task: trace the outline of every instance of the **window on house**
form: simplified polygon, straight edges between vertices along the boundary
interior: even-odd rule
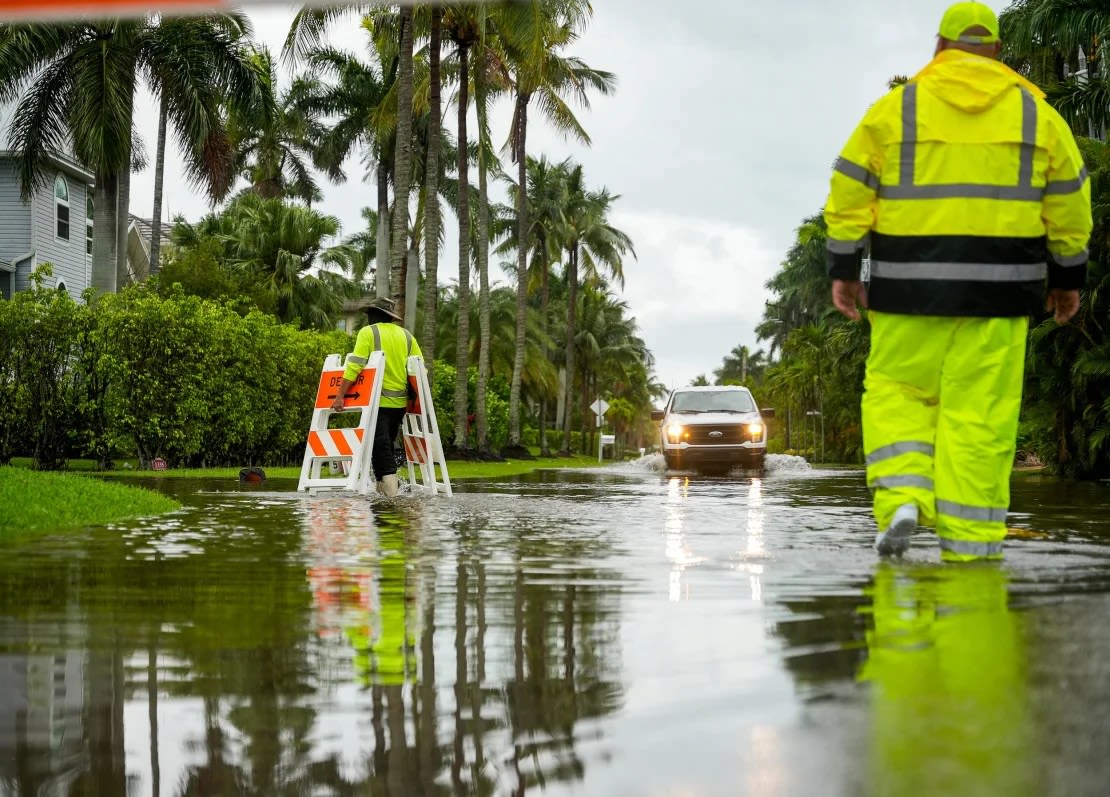
[[[59,281],[56,287],[59,293],[67,293],[68,289],[64,282]]]
[[[91,187],[87,187],[87,193],[86,232],[86,254],[91,256],[93,251],[93,218],[94,204],[92,191]]]
[[[68,184],[62,175],[57,176],[54,187],[56,218],[56,238],[68,240],[70,236],[70,213]]]

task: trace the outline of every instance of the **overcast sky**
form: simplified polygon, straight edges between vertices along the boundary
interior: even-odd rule
[[[618,76],[618,90],[578,114],[592,138],[592,148],[568,141],[532,120],[529,130],[529,153],[557,160],[569,156],[583,164],[589,185],[620,194],[612,221],[633,238],[638,259],[625,265],[626,282],[623,295],[656,362],[656,376],[669,387],[687,384],[701,373],[709,377],[735,345],[760,346],[753,333],[769,295],[764,286],[783,258],[803,217],[819,212],[825,200],[831,164],[856,123],[894,74],[913,74],[931,58],[939,21],[950,0],[772,0],[704,0],[699,4],[662,0],[594,0],[594,22],[570,53]],[[346,235],[360,228],[359,209],[374,203],[373,184],[360,181],[360,166],[353,162],[347,185],[324,184],[323,211],[339,217]],[[249,6],[257,39],[278,52],[296,6],[277,4]],[[194,219],[208,210],[204,200],[181,189],[180,160],[173,155],[167,176],[168,212]],[[132,212],[146,216],[151,213],[153,177],[149,170],[132,177]],[[333,42],[353,49],[363,42],[354,19],[333,29]],[[457,245],[451,232],[440,263],[441,281],[457,273]],[[139,130],[155,130],[153,104],[140,110]],[[501,112],[494,140],[504,141],[508,114]],[[453,128],[454,111],[448,110],[445,123]],[[1008,3],[987,2],[997,13]],[[153,154],[153,134],[146,149]]]

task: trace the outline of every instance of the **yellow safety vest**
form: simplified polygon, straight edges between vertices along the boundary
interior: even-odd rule
[[[406,407],[408,382],[407,373],[407,357],[422,355],[419,345],[409,331],[391,321],[364,327],[358,332],[354,352],[348,357],[343,377],[353,382],[366,364],[371,351],[383,351],[385,355],[385,365],[380,406],[388,408]]]
[[[1070,129],[1036,86],[996,60],[956,50],[943,50],[906,85],[897,87],[873,105],[850,138],[835,166],[826,210],[829,274],[833,279],[858,280],[863,252],[870,247],[869,306],[891,313],[957,316],[1023,316],[1042,311],[1046,276],[1049,288],[1076,289],[1085,284],[1088,241],[1092,225],[1088,175]]]

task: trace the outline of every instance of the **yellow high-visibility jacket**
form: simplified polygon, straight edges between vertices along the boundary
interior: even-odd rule
[[[356,338],[354,352],[347,357],[344,378],[353,382],[366,364],[371,351],[383,351],[385,355],[385,369],[383,377],[380,407],[391,408],[401,408],[406,406],[408,381],[407,370],[407,357],[422,355],[419,345],[411,333],[399,325],[391,322],[383,322],[361,328]]]
[[[1088,176],[1068,124],[1044,100],[1043,91],[997,60],[956,50],[943,50],[905,86],[898,86],[873,105],[852,135],[836,163],[826,209],[829,275],[834,279],[859,280],[862,254],[870,248],[869,307],[883,312],[954,316],[1025,316],[1043,310],[1046,275],[1049,288],[1076,289],[1085,284],[1088,241],[1092,225]]]

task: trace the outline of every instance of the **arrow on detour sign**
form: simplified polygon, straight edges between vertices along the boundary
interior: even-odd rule
[[[315,402],[315,409],[330,407],[336,396],[339,388],[343,382],[344,370],[322,371]],[[363,389],[368,383],[373,381],[374,373],[372,369],[364,369],[359,373],[352,390],[345,396],[343,408],[350,408],[365,407],[369,405],[371,391]]]

